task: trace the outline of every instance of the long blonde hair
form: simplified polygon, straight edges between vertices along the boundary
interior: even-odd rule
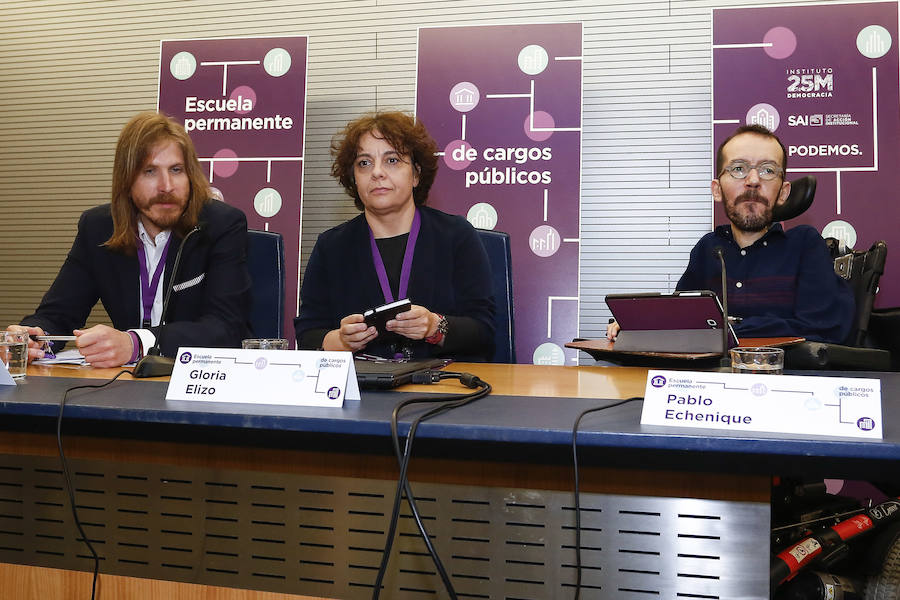
[[[138,212],[131,198],[131,188],[152,149],[161,141],[173,140],[179,145],[183,153],[185,170],[190,182],[189,197],[184,211],[173,229],[182,236],[197,224],[200,212],[211,196],[210,186],[199,162],[193,143],[184,128],[177,122],[161,113],[148,111],[136,115],[124,127],[118,139],[113,169],[111,200],[111,211],[114,229],[112,236],[104,244],[109,248],[129,255],[135,253],[138,237],[137,226]]]

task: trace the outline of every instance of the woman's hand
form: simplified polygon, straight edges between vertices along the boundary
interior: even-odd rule
[[[362,349],[377,336],[377,328],[366,326],[362,314],[351,314],[341,320],[340,328],[328,332],[323,340],[323,349],[330,351],[347,351],[356,352]]]
[[[417,340],[429,337],[436,333],[440,319],[438,315],[419,305],[412,305],[408,311],[397,314],[395,318],[386,322],[386,330],[392,331],[407,338]]]

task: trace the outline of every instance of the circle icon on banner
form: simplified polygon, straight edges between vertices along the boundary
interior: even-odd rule
[[[234,112],[238,114],[246,114],[252,111],[256,105],[257,99],[257,95],[254,89],[246,85],[242,85],[235,88],[230,94],[229,99],[235,100],[237,104],[237,108]]]
[[[862,417],[857,420],[857,425],[860,430],[867,431],[872,431],[875,427],[875,421],[870,417]]]
[[[215,199],[215,200],[223,202],[225,201],[223,192],[217,187],[211,186],[210,191],[211,198]]]
[[[444,150],[443,159],[446,166],[453,170],[461,170],[466,168],[472,163],[473,155],[477,156],[477,151],[475,151],[469,143],[463,140],[454,140],[447,144]]]
[[[546,342],[539,345],[533,352],[533,364],[538,365],[555,365],[557,366],[565,364],[565,356],[561,347],[556,344],[550,342]]]
[[[748,126],[756,124],[761,125],[773,132],[776,131],[780,123],[780,115],[775,107],[766,103],[759,103],[750,108],[745,117],[745,122]]]
[[[226,178],[232,176],[237,170],[240,163],[236,160],[237,156],[236,152],[228,148],[223,148],[214,153],[213,158],[213,175]]]
[[[472,226],[479,229],[492,230],[495,228],[498,221],[498,215],[496,210],[491,204],[482,202],[474,204],[468,211],[466,218]]]
[[[797,40],[796,36],[792,30],[782,26],[770,28],[763,37],[764,50],[769,57],[777,59],[783,59],[792,55],[797,47]]]
[[[534,254],[541,257],[548,257],[554,255],[559,249],[561,242],[561,237],[556,229],[548,225],[541,225],[534,229],[529,236],[529,246]]]
[[[254,367],[259,370],[265,369],[268,363],[267,359],[264,357],[260,357],[256,359],[254,363]]]
[[[544,71],[549,63],[549,57],[547,52],[542,46],[533,44],[525,47],[519,52],[518,59],[518,65],[521,71],[529,75],[536,75]]]
[[[274,77],[278,77],[282,76],[288,72],[291,66],[291,55],[285,50],[281,48],[274,48],[268,51],[263,61],[265,71],[270,75]]]
[[[169,69],[172,76],[179,80],[184,80],[188,79],[195,73],[197,65],[196,58],[189,52],[183,51],[175,54],[170,61]]]
[[[454,85],[449,94],[449,100],[451,107],[459,112],[468,112],[474,109],[478,105],[480,98],[480,93],[476,85],[467,81],[463,81]]]
[[[254,208],[257,213],[264,218],[268,218],[273,216],[279,212],[282,206],[282,198],[279,192],[272,188],[263,188],[257,192],[254,198]]]
[[[661,375],[656,375],[651,380],[651,384],[653,387],[660,388],[665,386],[667,381],[665,377]]]
[[[822,234],[823,238],[831,237],[837,239],[841,245],[850,249],[854,248],[857,242],[857,233],[854,227],[848,222],[841,220],[830,221],[823,229]]]
[[[862,29],[859,33],[856,40],[857,48],[860,53],[867,58],[874,59],[882,57],[890,50],[892,43],[892,39],[889,31],[885,28],[879,25],[871,25]]]
[[[188,351],[184,352],[180,355],[179,359],[182,364],[186,364],[190,362],[192,359],[192,354]]]
[[[292,374],[292,380],[296,383],[302,382],[306,376],[305,372],[301,369],[296,369]]]
[[[327,392],[327,397],[332,400],[336,399],[340,396],[341,392],[340,388],[336,386],[332,386]]]
[[[537,111],[525,118],[524,129],[526,136],[535,141],[543,141],[549,138],[553,133],[552,129],[555,127],[555,121],[551,115],[544,111]]]
[[[761,383],[756,383],[751,387],[750,391],[752,395],[759,397],[766,395],[768,392],[766,385]]]

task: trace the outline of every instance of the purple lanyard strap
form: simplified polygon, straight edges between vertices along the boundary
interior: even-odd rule
[[[402,264],[398,293],[400,299],[406,298],[415,247],[420,227],[420,213],[416,209],[411,226]],[[390,285],[384,262],[378,249],[374,235],[369,226],[371,248],[374,264],[386,303],[390,303],[395,301]]]
[[[140,275],[141,291],[143,310],[143,322],[145,326],[151,322],[151,313],[159,283],[162,274],[165,269],[166,258],[172,239],[172,235],[170,234],[151,280],[149,273],[145,248],[143,242],[139,240],[137,251],[140,267]]]

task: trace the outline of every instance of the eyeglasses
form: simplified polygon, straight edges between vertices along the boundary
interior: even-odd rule
[[[723,173],[726,172],[736,179],[741,180],[747,177],[751,170],[755,169],[758,175],[761,180],[769,181],[780,177],[784,174],[784,170],[774,162],[769,161],[765,161],[752,165],[744,161],[734,161],[724,168]]]

